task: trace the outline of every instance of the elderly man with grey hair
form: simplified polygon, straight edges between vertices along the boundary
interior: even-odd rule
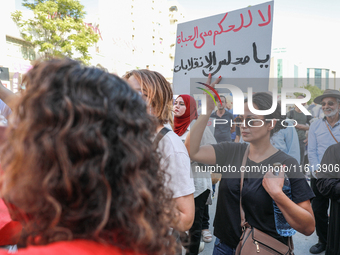
[[[309,251],[313,254],[317,254],[320,253],[326,249],[327,242],[328,222],[328,213],[329,199],[323,196],[316,187],[316,177],[317,179],[316,170],[320,167],[320,163],[323,156],[328,147],[339,142],[340,140],[340,119],[339,115],[340,105],[340,92],[337,90],[327,89],[322,95],[315,98],[314,101],[317,104],[321,104],[324,114],[324,118],[318,120],[312,123],[309,131],[308,140],[308,156],[313,177],[311,180],[311,185],[316,196],[312,202],[312,206],[315,217],[316,225],[316,231],[319,238],[319,242],[311,247]]]

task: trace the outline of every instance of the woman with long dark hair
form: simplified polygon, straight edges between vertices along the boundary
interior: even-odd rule
[[[270,138],[274,133],[281,129],[281,112],[279,107],[272,113],[266,116],[255,114],[249,111],[247,99],[244,104],[244,115],[240,117],[245,121],[240,127],[244,141],[249,143],[249,152],[246,162],[245,169],[254,169],[254,171],[245,171],[244,176],[244,183],[242,193],[242,203],[246,219],[249,224],[259,230],[273,237],[283,243],[288,245],[288,238],[280,236],[276,231],[274,218],[273,199],[291,227],[306,235],[310,235],[314,232],[315,222],[310,200],[314,195],[299,168],[296,160],[271,145]],[[191,129],[189,136],[185,141],[192,160],[206,164],[216,165],[216,170],[223,168],[221,183],[220,181],[214,228],[214,235],[217,237],[213,254],[233,254],[242,234],[240,210],[240,183],[242,160],[248,145],[244,143],[234,143],[226,142],[214,145],[200,146],[200,141],[211,112],[215,106],[213,100],[207,95],[207,115],[201,115]],[[272,171],[264,172],[264,166],[273,166],[274,162],[286,165],[286,169],[297,169],[296,173],[292,171],[287,173],[291,185],[292,201],[283,193],[284,173],[280,172],[278,177],[274,175]],[[256,93],[252,98],[254,108],[258,110],[269,110],[272,105],[272,96],[267,93]],[[218,78],[212,85],[213,86],[222,79]],[[209,76],[207,84],[211,84],[211,76]]]
[[[24,83],[26,87],[12,108],[13,112],[10,118],[5,147],[2,151],[2,166],[4,170],[2,178],[1,194],[8,206],[12,218],[20,222],[23,227],[18,254],[153,254],[174,254],[176,246],[174,238],[169,235],[169,227],[175,219],[171,193],[164,185],[165,173],[160,167],[160,159],[152,143],[155,127],[153,119],[146,111],[146,104],[137,93],[130,88],[128,84],[118,77],[95,68],[85,67],[75,61],[67,59],[55,59],[50,61],[37,63],[25,76]]]

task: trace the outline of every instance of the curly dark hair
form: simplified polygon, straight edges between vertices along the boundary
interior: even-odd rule
[[[146,113],[146,105],[142,98],[120,78],[96,68],[86,67],[75,61],[68,59],[54,59],[49,61],[36,63],[23,79],[26,89],[14,105],[7,133],[8,139],[2,152],[2,166],[4,170],[4,187],[2,191],[5,200],[17,210],[11,210],[12,216],[21,221],[24,227],[24,231],[21,242],[25,245],[42,245],[61,240],[88,239],[107,243],[140,253],[151,254],[174,254],[176,247],[174,238],[169,235],[169,228],[175,218],[171,191],[164,187],[165,173],[160,167],[160,158],[152,143],[156,120]]]
[[[271,108],[273,104],[273,100],[271,94],[267,92],[259,92],[252,95],[252,99],[253,103],[257,106],[259,110],[267,110]],[[275,127],[271,130],[270,136],[274,136],[272,135],[277,132],[281,129],[287,128],[280,123],[285,120],[285,116],[281,116],[281,105],[277,102],[277,106],[274,112],[268,115],[263,116],[267,119],[277,119]],[[249,101],[248,100],[247,97],[244,101],[245,103]],[[288,124],[284,122],[284,125]]]

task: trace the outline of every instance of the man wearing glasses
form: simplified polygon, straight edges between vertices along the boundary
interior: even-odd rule
[[[312,172],[313,177],[311,180],[311,186],[316,196],[312,202],[312,206],[315,217],[316,225],[316,232],[319,238],[319,242],[310,248],[310,252],[313,254],[318,254],[325,250],[327,242],[328,220],[328,214],[327,212],[329,204],[329,199],[322,196],[316,187],[316,177],[317,179],[316,171],[320,166],[321,160],[327,148],[332,145],[338,143],[340,140],[340,123],[339,119],[340,99],[340,92],[337,90],[327,89],[322,95],[315,98],[314,101],[317,104],[321,104],[325,117],[314,122],[312,124],[309,131],[308,140],[308,156],[310,165],[310,169]]]

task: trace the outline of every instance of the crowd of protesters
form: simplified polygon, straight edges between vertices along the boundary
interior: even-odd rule
[[[149,70],[133,70],[120,77],[69,59],[53,59],[48,61],[37,61],[23,79],[24,88],[16,95],[0,85],[0,100],[1,121],[0,136],[1,156],[0,245],[4,248],[0,253],[15,252],[19,254],[171,254],[198,254],[204,249],[204,242],[211,242],[216,237],[213,254],[234,255],[242,234],[240,200],[248,224],[288,246],[291,255],[293,251],[290,239],[277,233],[274,217],[273,201],[277,204],[289,225],[297,231],[307,236],[316,231],[320,241],[309,249],[309,253],[316,254],[326,251],[327,255],[340,255],[339,228],[340,177],[338,172],[323,171],[322,166],[339,165],[340,159],[338,142],[340,138],[340,91],[327,90],[313,101],[324,114],[305,116],[297,106],[284,117],[279,102],[274,112],[265,116],[252,113],[248,107],[248,100],[244,100],[244,114],[238,117],[232,114],[230,98],[221,95],[216,112],[214,100],[207,95],[207,114],[198,116],[196,100],[191,95],[181,94],[173,100],[172,87],[160,73]],[[216,165],[240,168],[244,166],[260,168],[265,165],[271,166],[276,163],[299,171],[279,172],[277,177],[273,171],[244,172],[244,181],[239,171],[214,173],[214,179],[209,171],[196,172],[197,169]],[[273,102],[271,93],[263,92],[252,95],[254,109],[265,110],[271,108]],[[208,206],[212,204],[216,181],[219,181],[216,214],[214,218],[214,232],[210,233]],[[209,118],[226,120],[229,125],[216,125],[212,132],[207,126]],[[292,198],[288,198],[282,191],[285,176],[289,178]],[[214,80],[209,73],[207,84],[213,87],[220,82],[221,77]],[[239,124],[235,133],[230,121],[236,118]],[[328,228],[328,214],[329,198],[331,202],[330,224]]]

